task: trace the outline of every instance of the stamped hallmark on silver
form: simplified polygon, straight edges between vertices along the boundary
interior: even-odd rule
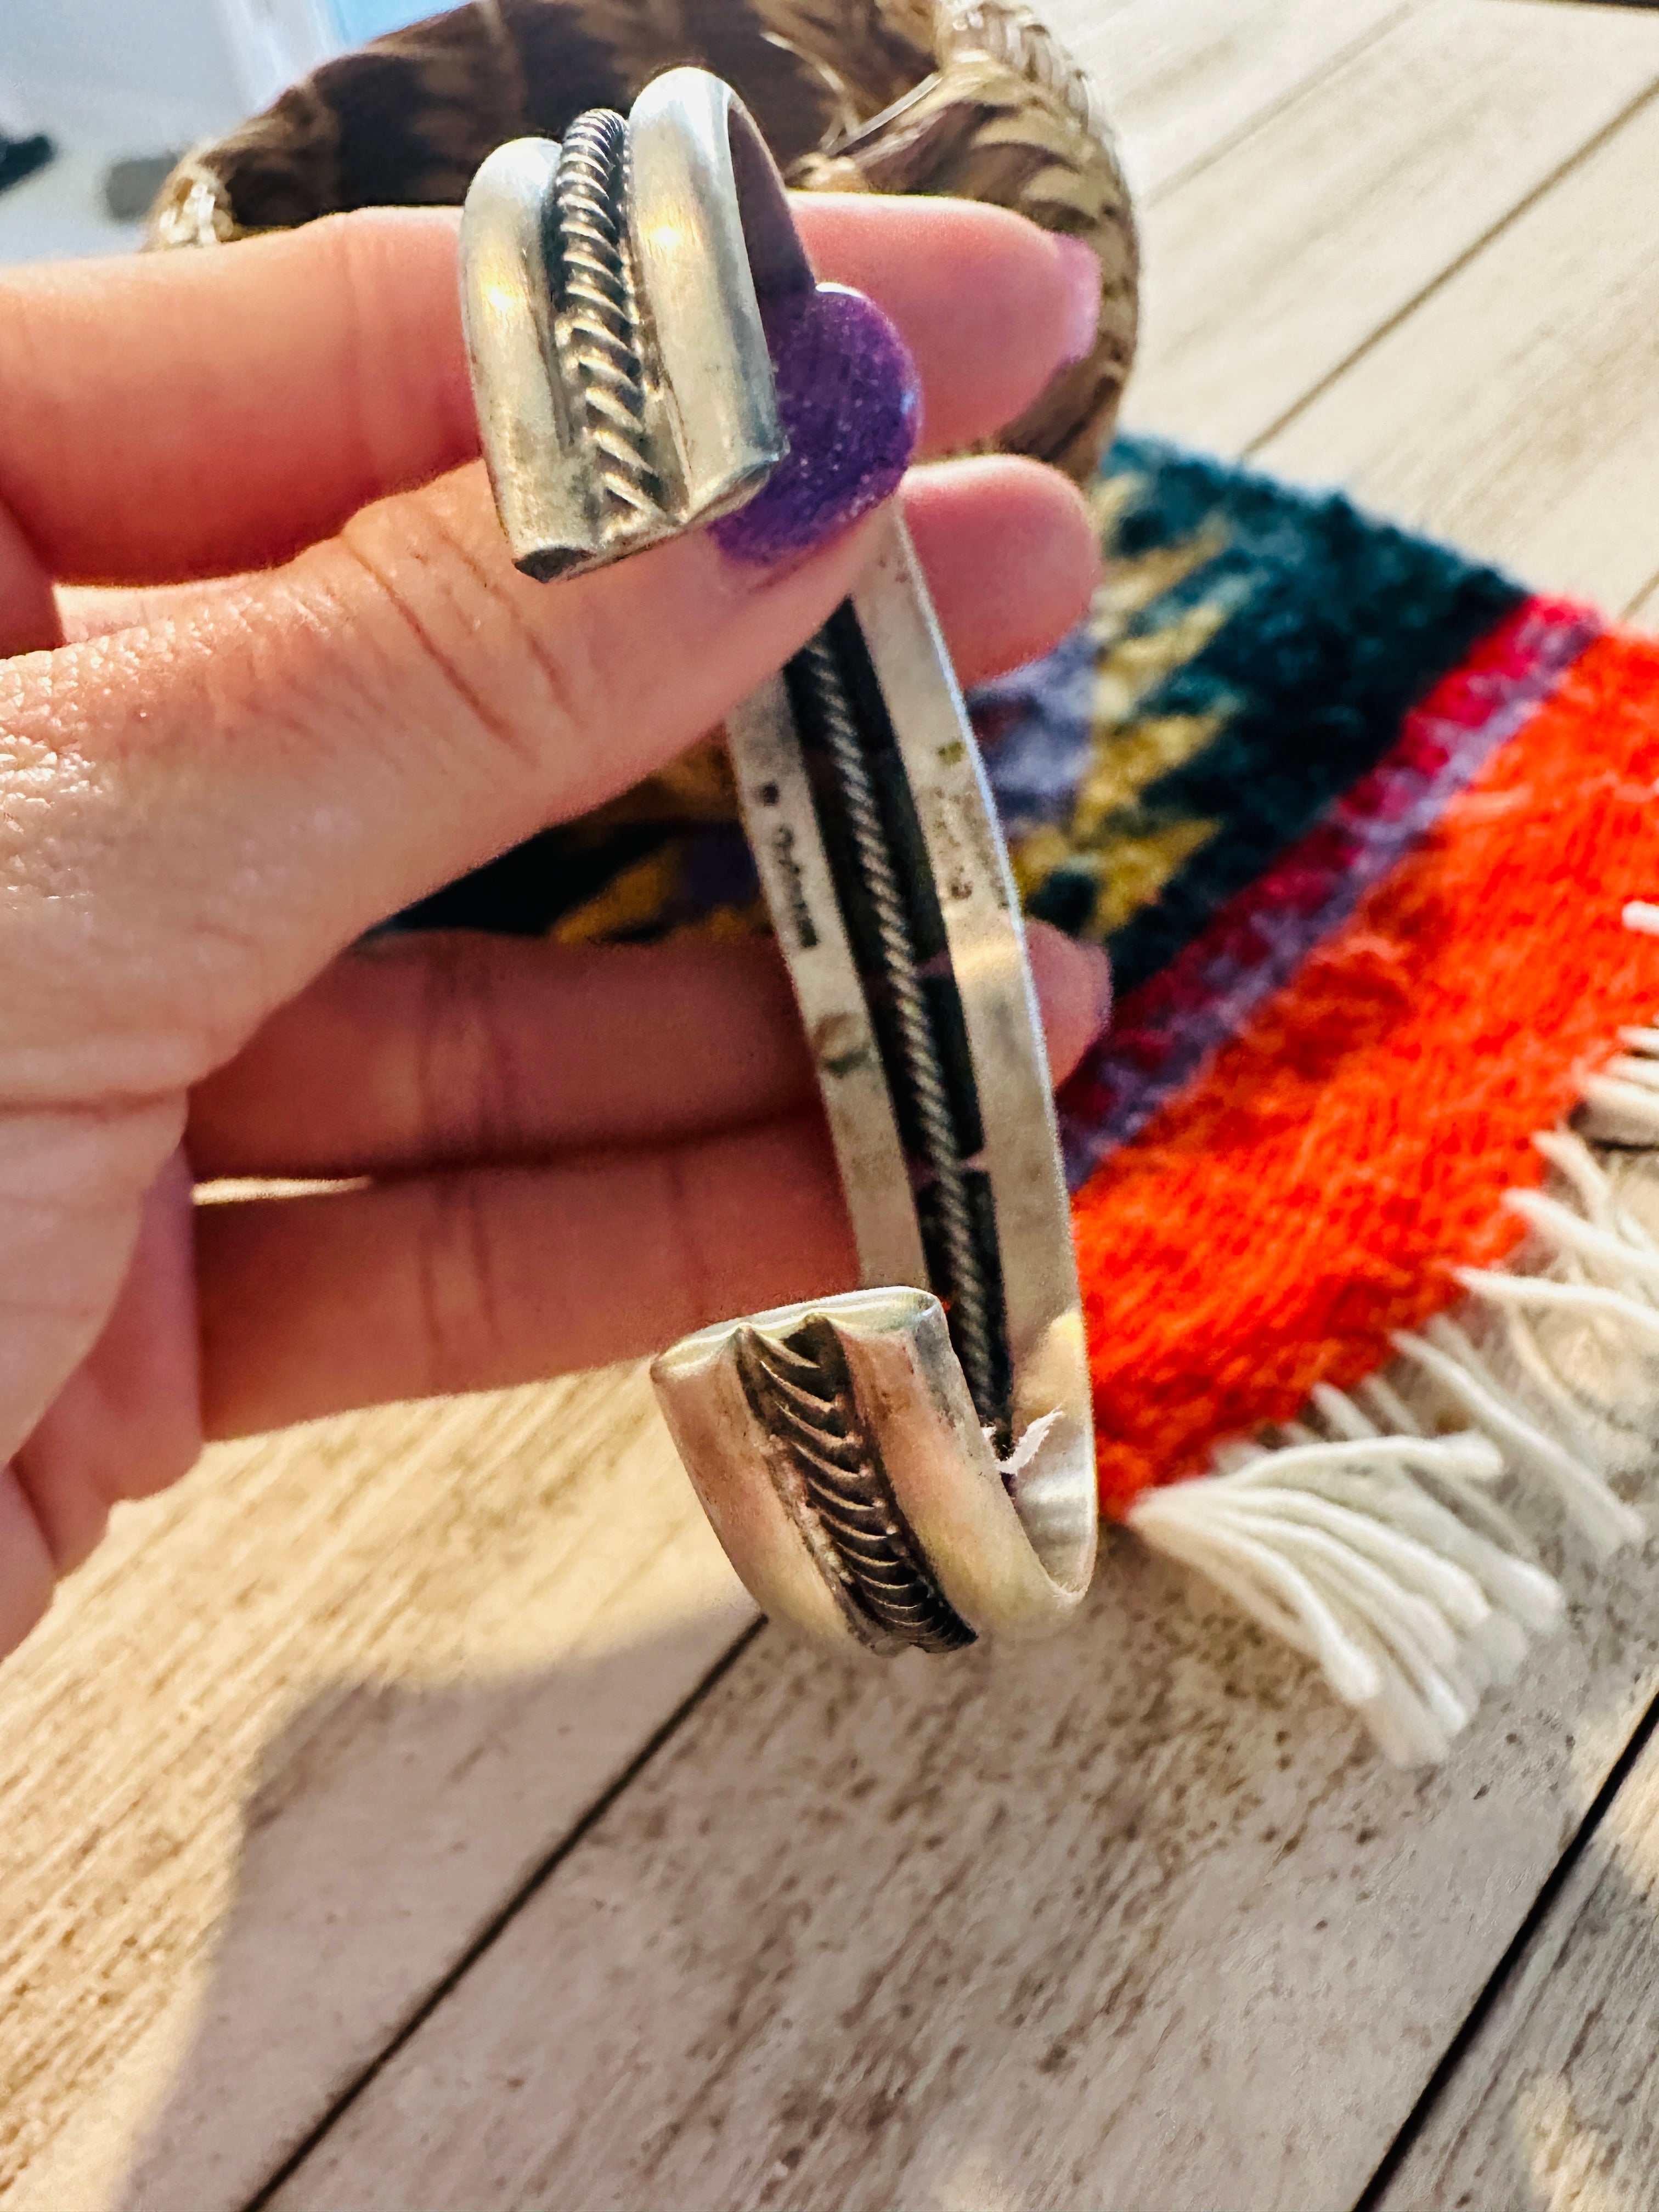
[[[659,1402],[711,1521],[744,1582],[765,1610],[825,1638],[868,1650],[951,1652],[977,1639],[1046,1634],[1071,1617],[1088,1586],[1097,1534],[1091,1384],[1046,1055],[1011,873],[956,682],[902,518],[890,506],[873,530],[870,566],[827,625],[727,719],[738,799],[812,1054],[865,1287],[700,1329],[653,1363]],[[462,224],[463,298],[484,447],[506,535],[520,567],[549,580],[613,560],[740,507],[763,487],[786,450],[760,305],[813,284],[778,173],[735,94],[703,71],[678,69],[653,82],[629,116],[582,116],[562,142],[520,141],[493,154],[477,175]]]

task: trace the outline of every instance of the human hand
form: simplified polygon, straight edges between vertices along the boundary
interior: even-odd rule
[[[646,1351],[709,1320],[848,1285],[855,1267],[833,1165],[781,963],[766,945],[574,948],[455,935],[355,941],[377,921],[538,830],[610,799],[671,760],[807,639],[849,589],[864,556],[859,526],[783,572],[744,570],[700,533],[550,590],[513,572],[483,483],[455,303],[453,220],[439,213],[349,216],[223,252],[21,274],[0,287],[0,1248],[8,1303],[0,1389],[0,1650],[17,1642],[101,1533],[112,1501],[153,1492],[190,1467],[204,1441],[390,1398],[490,1387]],[[921,367],[934,450],[981,438],[1030,403],[1079,338],[1077,285],[1051,240],[997,210],[828,198],[797,208],[819,273],[871,293],[902,328]],[[1044,650],[1083,613],[1095,575],[1092,532],[1073,488],[1031,463],[986,459],[913,474],[906,509],[962,674],[971,682]],[[1064,1073],[1099,1025],[1100,957],[1034,931],[1032,951],[1056,1071]],[[325,1177],[345,1190],[193,1205],[195,1180]]]

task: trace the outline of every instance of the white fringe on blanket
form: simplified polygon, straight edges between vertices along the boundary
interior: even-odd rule
[[[1577,1132],[1555,1131],[1534,1139],[1555,1177],[1551,1192],[1512,1191],[1505,1201],[1531,1231],[1515,1270],[1460,1270],[1468,1298],[1458,1315],[1395,1336],[1398,1360],[1351,1395],[1322,1384],[1297,1422],[1214,1452],[1212,1474],[1142,1493],[1127,1522],[1151,1547],[1199,1571],[1258,1622],[1313,1660],[1335,1694],[1361,1714],[1384,1753],[1404,1765],[1441,1760],[1490,1685],[1510,1677],[1529,1643],[1559,1625],[1565,1598],[1492,1487],[1505,1477],[1510,1503],[1547,1492],[1601,1555],[1644,1538],[1647,1523],[1613,1484],[1641,1470],[1659,1429],[1659,1243],[1619,1188],[1618,1153],[1659,1152],[1659,1028],[1623,1031],[1625,1053],[1586,1082]],[[1659,905],[1627,906],[1626,925],[1659,936]]]

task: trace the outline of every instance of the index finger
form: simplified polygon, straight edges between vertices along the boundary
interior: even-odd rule
[[[231,573],[279,562],[332,533],[363,504],[434,476],[475,454],[478,443],[459,316],[453,210],[363,210],[225,248],[16,271],[0,284],[0,495],[46,569],[61,582],[149,583]],[[1006,211],[959,202],[819,197],[794,203],[818,273],[870,291],[904,331],[922,374],[929,445],[939,450],[988,436],[1030,403],[1078,342],[1080,264],[1048,234]]]

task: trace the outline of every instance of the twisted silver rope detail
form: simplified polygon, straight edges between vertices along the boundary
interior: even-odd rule
[[[862,878],[876,915],[885,975],[890,988],[904,1065],[921,1122],[927,1164],[936,1182],[947,1269],[951,1333],[976,1408],[983,1421],[998,1419],[993,1332],[974,1236],[969,1196],[951,1111],[907,916],[850,702],[832,650],[821,633],[799,655],[817,703],[824,738],[842,788]]]
[[[736,1354],[745,1392],[766,1432],[787,1449],[802,1486],[802,1500],[854,1604],[878,1626],[908,1644],[936,1652],[961,1649],[975,1638],[951,1605],[897,1505],[879,1453],[855,1398],[834,1324],[816,1316],[787,1340],[768,1337],[750,1327],[738,1332]]]
[[[594,108],[573,122],[562,142],[553,191],[560,250],[561,337],[581,385],[589,439],[599,455],[599,473],[610,505],[628,514],[656,518],[661,513],[657,479],[647,457],[642,367],[637,343],[638,314],[631,271],[622,239],[625,124],[615,111]]]

